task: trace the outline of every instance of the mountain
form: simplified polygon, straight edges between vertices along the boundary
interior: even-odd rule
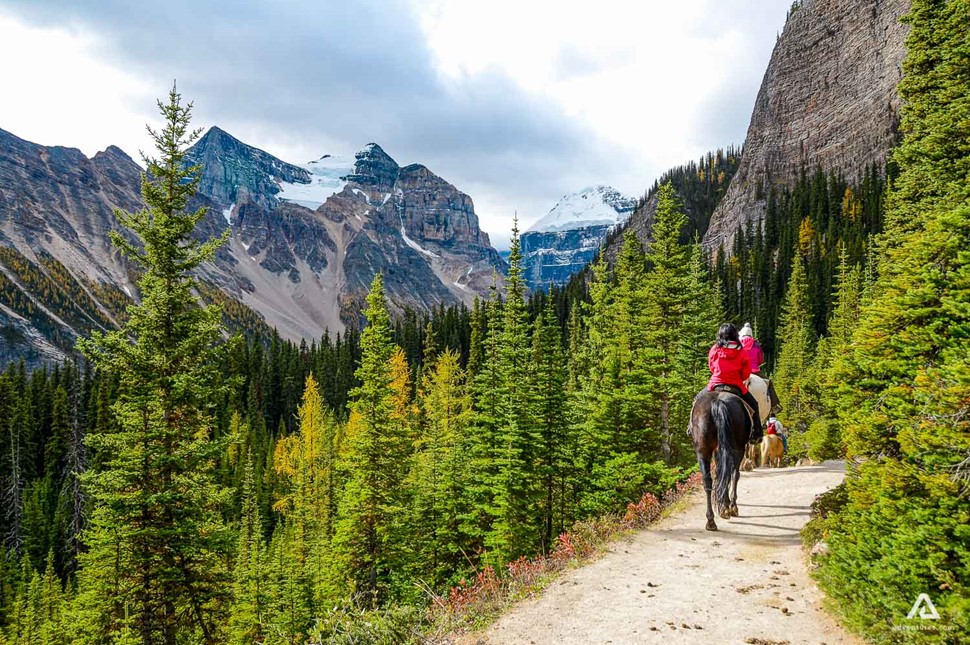
[[[817,169],[854,181],[873,165],[882,170],[889,152],[897,144],[900,103],[896,87],[902,75],[901,67],[908,28],[898,20],[908,9],[908,0],[888,0],[874,3],[867,0],[806,0],[795,5],[776,44],[758,94],[747,133],[740,166],[712,218],[704,243],[706,249],[728,248],[735,232],[747,221],[762,222],[766,210],[769,188],[791,188],[803,172],[812,175]]]
[[[624,196],[615,189],[608,186],[594,186],[563,196],[551,210],[520,237],[523,259],[524,276],[531,289],[541,288],[553,284],[564,284],[570,277],[592,260],[608,232],[628,218],[636,205],[635,199]]]
[[[425,312],[440,304],[469,303],[490,287],[495,270],[502,274],[506,266],[480,228],[471,198],[420,164],[401,167],[373,142],[349,158],[326,156],[303,165],[287,163],[213,126],[189,151],[189,162],[202,165],[199,191],[191,206],[209,208],[196,233],[205,239],[230,229],[230,237],[213,262],[199,269],[204,299],[223,303],[231,327],[276,329],[288,339],[315,338],[359,322],[366,292],[375,273],[382,272],[392,309],[400,314],[406,307]],[[139,190],[142,168],[115,146],[88,158],[76,149],[36,145],[0,130],[0,326],[0,361],[23,357],[34,363],[58,359],[70,352],[77,335],[118,326],[136,290],[137,274],[110,244],[107,232],[120,229],[112,212],[116,207],[131,212],[142,207]]]

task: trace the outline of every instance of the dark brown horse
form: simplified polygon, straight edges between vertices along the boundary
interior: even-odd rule
[[[705,391],[699,394],[695,400],[690,419],[690,430],[701,473],[703,477],[707,506],[707,530],[717,530],[712,507],[712,488],[720,517],[727,519],[738,515],[737,502],[737,484],[740,474],[740,465],[751,433],[752,423],[747,407],[739,396],[727,391]],[[712,482],[711,461],[716,453],[716,482]]]

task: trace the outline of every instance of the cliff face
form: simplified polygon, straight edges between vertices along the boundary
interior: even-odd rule
[[[609,225],[599,225],[559,231],[529,231],[523,234],[520,239],[523,258],[523,276],[531,289],[543,289],[552,284],[559,285],[567,283],[572,275],[580,271],[594,259],[604,239],[613,227]]]
[[[804,168],[809,173],[821,168],[852,180],[873,163],[881,167],[897,141],[900,101],[895,90],[900,78],[907,28],[898,21],[908,9],[908,0],[807,0],[791,14],[775,47],[756,100],[739,168],[714,214],[704,240],[705,249],[716,250],[722,243],[727,247],[736,230],[748,219],[759,223],[765,214],[767,186],[790,186]]]

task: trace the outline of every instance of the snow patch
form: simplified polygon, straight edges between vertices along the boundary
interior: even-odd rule
[[[129,298],[133,298],[132,294],[130,290],[127,285],[122,285],[123,290]]]
[[[587,188],[575,193],[565,195],[544,217],[530,227],[527,231],[544,232],[564,231],[600,225],[614,226],[627,220],[637,204],[635,199],[624,196],[613,188],[608,186],[597,186]]]
[[[370,202],[369,198],[366,193],[361,190],[357,188],[353,188],[352,191],[357,195],[361,197],[369,204]]]
[[[231,216],[232,218],[232,213],[236,205],[234,201],[228,208],[227,208],[222,211],[223,216],[227,222],[230,226],[232,223]]]
[[[280,191],[277,195],[278,199],[295,203],[315,210],[329,199],[329,197],[343,190],[347,183],[345,178],[354,172],[354,161],[346,157],[325,155],[319,159],[300,166],[309,172],[310,178],[309,183],[302,183],[280,182]]]
[[[462,276],[455,280],[453,284],[464,291],[469,291],[466,285],[459,282],[463,276],[466,279],[466,284],[471,274],[474,267],[469,267],[466,273]]]
[[[381,206],[385,205],[391,197],[393,195],[390,193],[385,194],[385,195],[381,204]]]
[[[408,246],[417,251],[429,257],[436,258],[440,258],[439,255],[427,250],[422,247],[408,236],[405,231],[405,226],[403,218],[403,215],[400,215],[401,225],[400,231],[403,239]]]

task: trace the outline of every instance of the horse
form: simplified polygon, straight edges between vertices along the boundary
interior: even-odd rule
[[[769,392],[769,382],[757,374],[751,374],[746,384],[748,390],[758,403],[761,424],[763,426],[772,412],[774,407],[771,402],[771,398]]]
[[[763,437],[761,445],[761,455],[762,465],[766,467],[781,467],[781,464],[784,452],[783,441],[776,435],[770,434]]]
[[[720,517],[725,520],[738,515],[737,502],[737,483],[740,476],[740,465],[752,428],[751,416],[741,397],[728,391],[709,391],[705,389],[696,397],[691,414],[689,429],[703,478],[706,497],[706,530],[717,531],[712,505],[712,487]],[[711,461],[716,452],[716,483],[712,481]]]
[[[744,458],[741,465],[741,470],[746,472],[754,470],[758,466],[759,454],[759,445],[750,443],[746,446]]]

